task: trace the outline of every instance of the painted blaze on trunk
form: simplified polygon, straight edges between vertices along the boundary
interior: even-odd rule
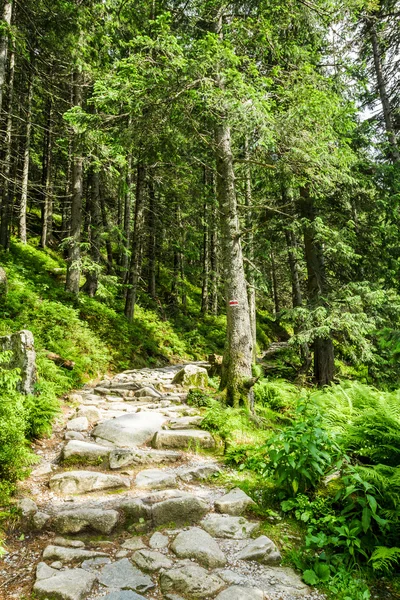
[[[216,127],[217,193],[220,210],[220,222],[225,285],[225,294],[227,310],[227,335],[221,383],[221,389],[227,389],[227,401],[229,405],[238,406],[242,403],[248,406],[252,405],[252,391],[250,387],[253,343],[252,338],[249,307],[241,243],[237,205],[229,126],[223,122]]]

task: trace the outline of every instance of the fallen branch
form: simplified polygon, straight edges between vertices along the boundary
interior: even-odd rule
[[[71,360],[65,359],[64,359],[56,353],[48,352],[46,356],[47,356],[48,359],[52,361],[57,365],[61,367],[69,370],[73,370],[75,366],[75,362]]]

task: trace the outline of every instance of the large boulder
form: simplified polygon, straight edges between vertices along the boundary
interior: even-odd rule
[[[24,394],[32,394],[34,391],[34,386],[37,380],[36,355],[34,348],[34,341],[33,334],[28,330],[24,330],[7,336],[0,337],[0,352],[11,352],[11,358],[7,364],[2,363],[1,368],[16,369],[20,369],[21,376],[21,380],[19,384],[19,390]]]
[[[118,488],[130,488],[130,482],[128,478],[117,475],[111,475],[99,472],[91,471],[69,471],[55,475],[51,478],[49,484],[51,490],[61,494],[75,494],[84,493],[107,489]]]
[[[78,533],[87,529],[99,532],[99,533],[108,534],[115,528],[119,519],[119,513],[115,510],[108,510],[89,508],[75,508],[75,509],[60,511],[51,521],[52,528],[59,533],[65,534],[68,533]]]
[[[153,447],[158,449],[167,448],[177,448],[190,450],[194,451],[199,448],[212,449],[215,447],[215,441],[210,432],[192,429],[187,430],[162,430],[157,432],[154,437],[152,443]]]
[[[207,570],[202,567],[195,565],[188,564],[162,572],[160,576],[160,583],[161,589],[164,594],[171,592],[177,592],[186,596],[191,599],[198,600],[203,600],[209,597],[213,597],[225,586],[225,582],[216,575],[209,574]]]
[[[96,576],[82,569],[68,569],[60,572],[58,571],[54,574],[49,573],[50,576],[36,581],[33,589],[36,598],[42,599],[61,600],[84,600],[90,592],[96,580]]]
[[[185,387],[192,388],[190,387],[201,388],[207,387],[208,383],[208,374],[206,369],[192,364],[187,364],[182,369],[177,372],[172,381],[173,384],[179,384]]]
[[[106,440],[122,447],[134,448],[150,441],[156,432],[160,429],[167,419],[164,415],[156,412],[142,412],[123,415],[114,419],[108,420],[100,424],[93,430],[92,435],[98,438]]]
[[[223,567],[226,563],[226,559],[224,554],[219,547],[216,541],[205,531],[197,527],[193,527],[179,533],[173,542],[171,548],[176,555],[180,558],[192,558],[207,568],[212,568]]]
[[[244,492],[239,488],[234,488],[227,494],[218,499],[215,503],[215,507],[218,512],[227,514],[235,516],[238,516],[245,512],[250,506],[255,506],[255,502]]]
[[[227,515],[220,515],[211,513],[204,519],[200,523],[201,527],[214,537],[234,539],[244,539],[249,538],[254,531],[259,527],[259,523],[253,523],[242,517],[231,516]]]

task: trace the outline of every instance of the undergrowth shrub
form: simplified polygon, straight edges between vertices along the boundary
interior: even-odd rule
[[[292,408],[299,393],[298,387],[284,380],[280,379],[270,380],[266,379],[262,379],[255,384],[254,391],[255,402],[264,406],[267,405],[273,410],[278,411],[286,410]]]

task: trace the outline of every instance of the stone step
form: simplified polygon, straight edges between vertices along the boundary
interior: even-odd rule
[[[187,430],[163,430],[156,433],[152,441],[153,447],[158,449],[167,448],[179,448],[194,451],[199,448],[212,449],[215,447],[215,440],[209,432],[200,430],[189,429]]]
[[[166,417],[160,413],[154,412],[142,412],[124,415],[114,419],[105,421],[97,426],[91,433],[96,438],[107,440],[121,447],[136,447],[151,441],[154,435],[167,421]]]
[[[130,481],[128,478],[113,474],[112,475],[94,471],[68,471],[56,475],[51,478],[49,484],[51,490],[57,493],[65,495],[86,493],[100,490],[126,488],[130,488]]]

